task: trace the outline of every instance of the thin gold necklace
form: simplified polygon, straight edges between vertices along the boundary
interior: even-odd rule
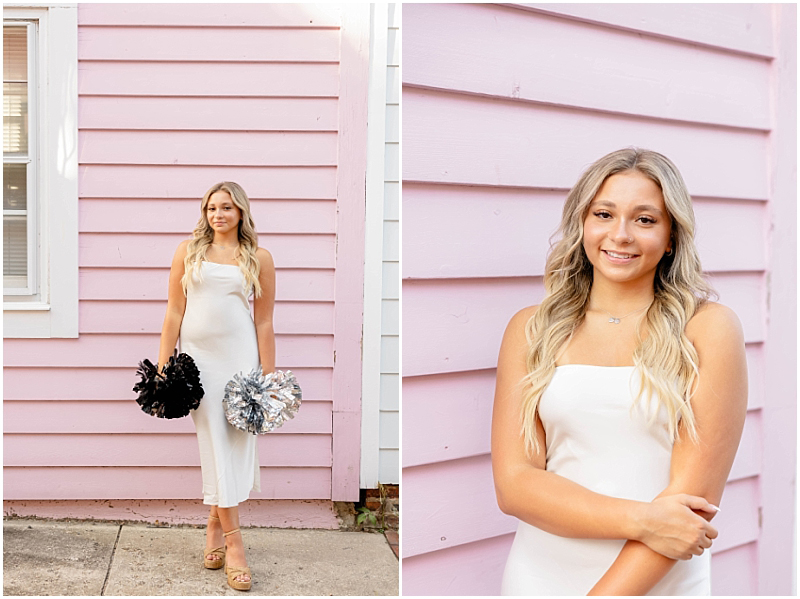
[[[651,301],[648,305],[641,308],[633,311],[623,316],[617,317],[613,316],[610,312],[606,311],[607,310],[599,309],[599,310],[605,313],[609,316],[608,323],[619,324],[621,320],[629,316],[642,311],[651,306],[653,302]]]

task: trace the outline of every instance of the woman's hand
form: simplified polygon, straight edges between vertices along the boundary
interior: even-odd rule
[[[676,494],[657,498],[644,508],[640,521],[643,531],[637,540],[643,543],[656,552],[671,559],[688,560],[694,555],[700,555],[712,545],[712,540],[718,536],[718,531],[705,519],[691,510],[703,511],[713,515],[719,510],[704,498],[685,494]]]

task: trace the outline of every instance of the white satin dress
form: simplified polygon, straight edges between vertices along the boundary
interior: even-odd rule
[[[259,364],[257,338],[248,300],[250,293],[243,288],[244,276],[238,266],[203,261],[200,265],[202,280],[193,271],[192,284],[187,288],[186,306],[180,332],[180,350],[191,356],[199,369],[204,395],[198,408],[191,413],[195,426],[199,445],[203,487],[203,503],[225,508],[234,507],[248,498],[251,491],[260,491],[260,474],[257,443],[257,436],[236,429],[226,421],[222,401],[226,384],[238,372],[248,373]]]
[[[632,412],[631,408],[639,388],[639,376],[634,367],[604,367],[591,365],[572,364],[558,366],[540,401],[539,412],[546,435],[546,468],[595,492],[614,497],[650,502],[668,486],[672,444],[669,438],[666,411],[653,399],[649,402],[641,398]],[[520,521],[504,571],[501,595],[586,595],[612,564],[625,544],[625,540],[581,539],[560,537]],[[710,551],[705,551],[702,556],[693,556],[691,560],[678,562],[647,595],[710,595]],[[647,424],[650,414],[657,409],[659,414],[651,427]]]

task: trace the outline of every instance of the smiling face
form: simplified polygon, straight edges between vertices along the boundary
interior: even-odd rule
[[[236,230],[241,219],[241,211],[234,203],[229,193],[225,191],[217,191],[211,195],[206,206],[206,217],[213,230],[218,233],[225,233],[232,230]]]
[[[639,281],[653,281],[657,267],[665,252],[671,249],[671,220],[667,212],[661,190],[654,181],[639,171],[634,170],[618,173],[607,178],[590,204],[584,223],[583,246],[587,256],[594,268],[594,279],[604,278],[611,282],[624,283]]]

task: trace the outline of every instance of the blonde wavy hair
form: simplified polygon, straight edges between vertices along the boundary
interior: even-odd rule
[[[674,443],[680,420],[694,442],[698,438],[690,401],[698,372],[698,354],[683,330],[701,305],[717,295],[703,278],[699,256],[694,241],[695,223],[691,197],[678,170],[670,160],[657,152],[629,147],[604,156],[589,167],[570,191],[563,209],[561,224],[547,258],[544,278],[546,297],[526,325],[528,374],[523,380],[522,429],[526,449],[530,455],[540,450],[535,431],[539,402],[555,371],[557,356],[585,317],[593,278],[593,268],[583,248],[583,225],[591,203],[604,181],[614,174],[636,170],[653,180],[660,187],[671,222],[672,253],[663,256],[657,267],[654,282],[654,300],[643,319],[647,334],[644,338],[637,326],[638,345],[632,358],[641,378],[639,394],[632,409],[643,396],[650,398],[654,393],[669,415],[669,434]],[[651,425],[657,415],[657,409],[650,418]]]
[[[260,272],[260,264],[256,256],[258,245],[258,238],[255,228],[255,224],[251,214],[249,198],[241,186],[234,182],[221,182],[212,186],[204,195],[201,204],[201,216],[193,232],[193,238],[187,246],[187,254],[184,260],[185,273],[181,281],[185,296],[192,279],[192,272],[197,269],[198,276],[202,281],[202,271],[199,264],[205,259],[207,250],[214,238],[214,231],[208,220],[206,210],[210,197],[218,191],[225,191],[230,195],[234,204],[240,209],[242,217],[238,226],[238,246],[235,251],[234,256],[244,276],[244,288],[247,293],[252,288],[255,297],[260,297],[262,290],[258,279]]]

